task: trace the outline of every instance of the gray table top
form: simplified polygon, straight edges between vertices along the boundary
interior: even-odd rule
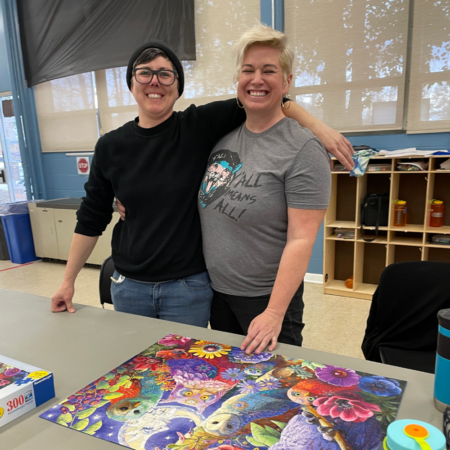
[[[38,417],[42,412],[140,352],[169,333],[174,333],[236,346],[242,344],[242,337],[236,335],[132,315],[76,304],[77,312],[73,314],[65,313],[54,314],[50,312],[50,299],[12,291],[0,289],[0,354],[53,372],[55,383],[56,397],[0,429],[0,449],[42,450],[114,449],[116,445],[55,424]],[[429,374],[283,344],[279,344],[275,353],[339,366],[408,381],[397,418],[407,418],[425,421],[442,430],[442,414],[433,406],[433,376]]]

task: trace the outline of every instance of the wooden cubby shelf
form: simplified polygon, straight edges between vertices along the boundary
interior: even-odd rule
[[[373,159],[391,164],[391,170],[373,172],[367,171],[363,177],[350,177],[348,172],[332,171],[332,189],[329,207],[326,213],[324,231],[324,293],[371,300],[379,282],[380,276],[386,266],[395,262],[414,261],[450,261],[450,245],[435,244],[431,240],[434,234],[450,234],[450,171],[439,171],[439,163],[449,158],[448,156],[432,156],[428,157],[394,158],[377,157]],[[365,242],[360,227],[362,201],[367,193],[389,193],[389,217],[387,226],[379,227],[378,236],[375,236],[375,227],[363,227],[363,233],[365,238],[375,238],[372,242]],[[446,207],[443,227],[429,227],[431,199],[443,200]],[[394,203],[396,199],[406,200],[408,211],[406,227],[394,227]],[[428,161],[428,170],[413,172],[397,171],[397,164],[408,159]],[[335,229],[354,229],[355,237],[351,239],[336,238]],[[345,280],[353,275],[353,289],[348,289],[345,285]]]

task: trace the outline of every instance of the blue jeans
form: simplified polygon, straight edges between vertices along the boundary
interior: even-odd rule
[[[208,324],[213,294],[208,273],[204,272],[181,279],[162,282],[142,282],[122,277],[116,270],[112,278],[121,282],[117,283],[111,282],[111,291],[114,307],[116,311],[156,318],[206,328]]]

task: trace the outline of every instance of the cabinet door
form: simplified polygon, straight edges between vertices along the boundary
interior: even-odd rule
[[[56,230],[55,225],[54,214],[54,210],[50,208],[41,208],[36,208],[37,213],[37,217],[40,225],[43,257],[55,259],[59,259],[59,253]]]
[[[111,245],[112,235],[114,227],[120,218],[120,214],[114,211],[112,219],[110,223],[99,239],[94,250],[87,261],[88,263],[93,264],[101,265],[105,259],[111,255]]]
[[[44,252],[42,242],[41,228],[36,203],[29,203],[28,206],[32,231],[35,250],[36,256],[42,258],[44,257]]]
[[[64,209],[54,209],[54,216],[56,228],[59,252],[59,259],[66,261],[68,260],[69,253],[72,240],[77,220],[76,215],[76,210]]]

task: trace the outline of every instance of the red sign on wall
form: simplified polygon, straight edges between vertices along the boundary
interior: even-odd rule
[[[88,157],[77,157],[77,166],[78,174],[84,175],[88,175],[90,170],[90,166],[89,159]]]

